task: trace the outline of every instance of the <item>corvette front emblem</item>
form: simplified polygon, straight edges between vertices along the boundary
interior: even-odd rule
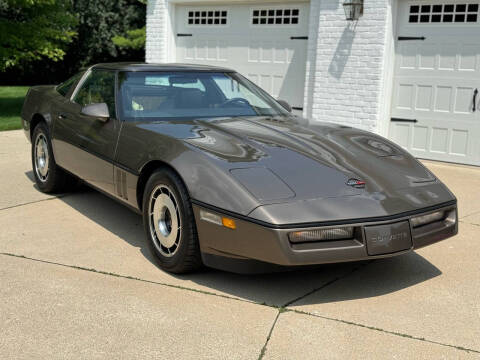
[[[349,186],[351,186],[357,188],[364,188],[365,186],[365,181],[359,180],[360,179],[351,178],[345,183]]]

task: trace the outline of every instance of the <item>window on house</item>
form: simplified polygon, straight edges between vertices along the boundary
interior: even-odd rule
[[[252,25],[295,25],[299,23],[299,18],[300,10],[295,8],[296,9],[256,9],[252,10]]]
[[[409,11],[409,23],[429,24],[432,23],[477,23],[479,18],[479,3],[461,4],[415,4],[410,6]]]
[[[218,10],[194,10],[188,11],[188,20],[187,18],[188,25],[213,25],[211,26],[220,25],[227,25],[227,18],[228,12],[225,10],[216,9]]]

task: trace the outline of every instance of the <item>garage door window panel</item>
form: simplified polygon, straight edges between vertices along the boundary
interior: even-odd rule
[[[299,22],[300,10],[296,8],[291,9],[252,9],[251,25],[297,25]]]
[[[228,11],[223,9],[214,9],[210,10],[189,10],[187,13],[187,22],[188,26],[216,26],[227,25],[228,19]]]
[[[409,12],[408,22],[413,24],[448,23],[478,23],[479,15],[479,3],[463,3],[459,4],[424,4],[422,5],[418,4],[410,5]]]

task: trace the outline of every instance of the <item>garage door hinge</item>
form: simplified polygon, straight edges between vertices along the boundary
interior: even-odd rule
[[[291,36],[290,39],[293,40],[308,40],[308,36]]]
[[[194,35],[191,34],[181,33],[177,33],[177,36],[180,37],[189,37]]]
[[[424,37],[409,37],[399,36],[398,39],[400,41],[408,41],[417,40],[421,40],[423,41],[427,39]]]

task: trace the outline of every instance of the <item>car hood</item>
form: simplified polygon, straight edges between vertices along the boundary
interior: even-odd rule
[[[398,146],[383,137],[351,127],[325,123],[309,124],[307,120],[294,116],[284,117],[244,117],[162,121],[135,124],[137,128],[161,135],[148,145],[149,149],[162,148],[161,153],[172,152],[173,160],[169,162],[176,167],[188,184],[192,198],[198,201],[273,224],[304,223],[392,215],[455,201],[455,197],[435,176],[413,157]],[[366,182],[362,188],[347,185],[350,179],[356,179]],[[169,142],[169,137],[180,141],[182,145]]]
[[[239,118],[196,120],[195,136],[184,140],[220,162],[248,188],[255,187],[255,183],[262,183],[261,177],[267,177],[271,182],[263,185],[266,192],[273,183],[274,188],[280,180],[285,186],[278,185],[279,193],[271,195],[267,201],[286,199],[304,200],[318,198],[358,195],[367,192],[379,192],[388,193],[393,191],[436,181],[435,177],[424,166],[398,146],[383,138],[371,133],[349,127],[322,123],[310,125],[303,119],[294,117],[288,118],[256,117],[258,118]],[[346,185],[350,178],[365,181],[365,188],[361,189]],[[269,171],[258,171],[259,166]],[[262,189],[254,189],[253,193],[258,192]]]

